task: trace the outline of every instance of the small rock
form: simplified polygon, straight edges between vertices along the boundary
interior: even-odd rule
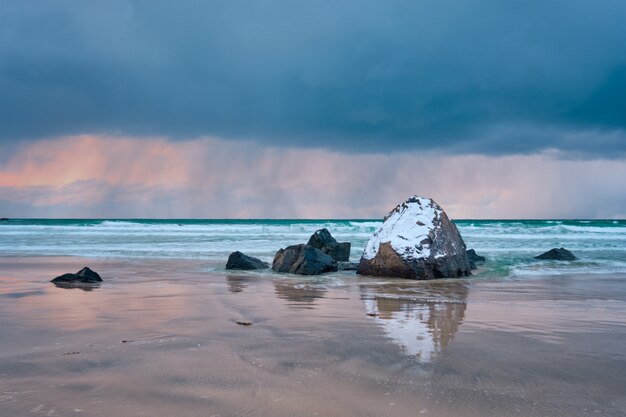
[[[326,253],[330,256],[337,261],[348,262],[350,257],[351,243],[349,242],[339,242],[331,245],[321,250]]]
[[[569,250],[562,248],[554,248],[540,255],[535,257],[535,259],[546,260],[572,261],[577,259]]]
[[[96,284],[102,281],[101,277],[95,272],[88,267],[85,267],[76,273],[67,273],[57,277],[50,281],[53,283],[58,284],[70,284],[74,285],[87,284]]]
[[[243,326],[251,326],[252,324],[252,322],[248,321],[238,320],[240,321],[236,321],[236,324]]]
[[[333,238],[328,229],[324,228],[318,230],[312,235],[306,245],[312,246],[316,248],[321,249],[327,245],[333,243],[337,243],[337,240]]]
[[[308,245],[318,249],[327,254],[337,261],[347,262],[349,258],[351,246],[351,242],[337,242],[326,228],[318,230],[312,235],[306,245]]]
[[[246,255],[239,251],[237,251],[230,254],[225,269],[230,270],[248,270],[265,269],[269,268],[269,265],[257,258]]]
[[[467,254],[470,264],[471,269],[477,269],[477,264],[484,263],[486,259],[484,257],[477,254],[474,249],[469,249],[468,251],[467,249]]]
[[[64,356],[67,355],[72,355],[79,354],[81,353],[76,351],[74,352],[68,352],[63,354]]]
[[[353,262],[339,262],[337,263],[338,267],[338,270],[352,271],[356,271],[358,268],[359,263]]]
[[[296,262],[305,245],[303,243],[298,245],[292,245],[285,248],[279,249],[275,255],[273,262],[272,269],[276,272],[289,273],[293,266]]]
[[[3,217],[1,219],[0,217],[0,221],[9,221],[9,218]]]

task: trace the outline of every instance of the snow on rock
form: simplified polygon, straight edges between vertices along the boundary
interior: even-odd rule
[[[389,242],[394,250],[408,258],[417,258],[430,255],[430,247],[429,240],[435,227],[434,222],[440,218],[442,210],[433,200],[421,197],[413,196],[405,202],[399,205],[385,217],[383,225],[367,243],[363,256],[367,259],[373,259],[378,252],[381,243]]]
[[[456,227],[439,205],[431,199],[417,196],[413,196],[392,210],[385,218],[382,226],[367,243],[359,265],[358,273],[365,275],[400,277],[416,279],[425,279],[466,276],[470,275],[470,264],[467,257],[465,245]]]

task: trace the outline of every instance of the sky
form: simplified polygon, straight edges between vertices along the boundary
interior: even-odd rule
[[[626,1],[553,0],[474,0],[194,1],[131,0],[91,1],[1,0],[0,5],[0,217],[379,218],[413,193],[433,198],[454,218],[626,218]]]

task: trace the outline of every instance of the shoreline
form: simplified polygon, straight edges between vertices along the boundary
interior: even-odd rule
[[[483,265],[472,271],[472,275],[467,277],[449,278],[440,278],[429,280],[415,280],[399,278],[369,276],[356,274],[355,270],[341,270],[313,276],[307,276],[276,272],[270,268],[255,270],[225,270],[226,259],[185,258],[145,257],[129,257],[125,258],[116,256],[86,257],[75,255],[59,255],[47,254],[35,255],[21,254],[19,255],[0,255],[0,265],[10,263],[14,259],[26,260],[30,259],[51,260],[75,269],[92,264],[106,265],[111,264],[138,263],[167,264],[178,263],[196,265],[195,269],[186,270],[188,272],[221,275],[241,274],[252,277],[277,278],[275,279],[287,278],[309,280],[315,279],[319,280],[351,277],[355,279],[373,280],[378,281],[423,282],[455,281],[492,282],[543,279],[574,278],[584,276],[600,277],[605,276],[620,276],[626,278],[626,271],[609,271],[605,270],[597,271],[557,271],[553,273],[542,273],[514,274],[504,275]],[[58,275],[70,270],[59,270]],[[57,276],[53,274],[48,281]],[[560,265],[557,260],[554,265]],[[354,259],[350,262],[359,262]]]

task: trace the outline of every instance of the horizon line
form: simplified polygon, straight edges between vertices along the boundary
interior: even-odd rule
[[[42,217],[28,217],[24,218],[12,217],[2,217],[2,222],[6,222],[24,220],[73,220],[96,221],[247,221],[308,221],[312,222],[319,221],[378,221],[382,222],[384,218],[274,218],[270,217],[266,218],[229,218],[223,217],[209,218],[199,217],[195,218],[191,217],[178,218],[170,217],[159,218],[139,217]],[[458,218],[450,219],[454,221],[626,221],[626,218]]]

